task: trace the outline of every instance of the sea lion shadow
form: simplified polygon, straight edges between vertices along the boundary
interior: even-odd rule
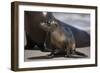
[[[81,58],[88,58],[86,57],[77,55],[73,55],[69,57],[65,57],[65,54],[58,54],[54,55],[54,57],[48,57],[48,55],[44,56],[31,57],[27,58],[31,60],[35,60],[38,59],[36,60],[41,59],[51,59],[64,57],[62,58],[74,58],[72,59]]]

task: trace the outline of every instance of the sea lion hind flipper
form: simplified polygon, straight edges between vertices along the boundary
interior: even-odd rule
[[[76,50],[74,54],[77,55],[85,57],[87,57],[89,56],[81,52],[77,51]]]

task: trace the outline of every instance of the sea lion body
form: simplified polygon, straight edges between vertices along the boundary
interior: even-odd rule
[[[48,44],[52,47],[49,48],[52,49],[51,54],[48,56],[53,57],[56,51],[56,50],[63,51],[67,54],[64,56],[70,57],[68,56],[72,56],[70,55],[74,52],[75,48],[75,40],[73,35],[70,29],[68,28],[67,32],[61,25],[60,25],[54,20],[52,20],[48,23],[41,23],[41,27],[46,31],[47,31],[47,36],[49,32],[50,35],[47,37],[49,37],[49,41],[47,38],[46,42],[47,41],[51,42]]]

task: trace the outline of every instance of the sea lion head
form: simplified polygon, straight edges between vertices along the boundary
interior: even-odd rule
[[[41,28],[45,31],[52,31],[56,29],[58,25],[58,23],[54,20],[49,20],[45,22],[41,22],[40,24]]]

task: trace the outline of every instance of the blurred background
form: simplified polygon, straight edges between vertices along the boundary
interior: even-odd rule
[[[83,30],[87,32],[89,35],[90,33],[90,14],[86,14],[82,13],[78,14],[80,13],[56,13],[58,12],[52,14],[55,16],[56,20],[57,19],[72,26],[81,30]]]

